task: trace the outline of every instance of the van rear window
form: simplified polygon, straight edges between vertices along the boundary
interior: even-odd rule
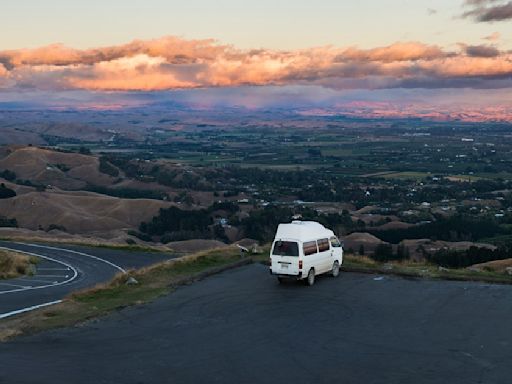
[[[310,242],[305,242],[303,243],[303,247],[304,255],[306,256],[311,255],[317,253],[317,246],[316,241],[308,241]]]
[[[297,242],[283,241],[278,241],[274,243],[274,245],[272,253],[273,255],[282,256],[291,256],[298,257],[299,255],[299,251],[298,244]]]

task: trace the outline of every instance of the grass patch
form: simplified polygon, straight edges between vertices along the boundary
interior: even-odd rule
[[[23,254],[5,250],[0,250],[0,279],[8,279],[30,274],[33,273],[33,265],[39,262],[37,258],[28,256]]]
[[[14,336],[38,332],[49,329],[75,325],[91,319],[106,315],[116,310],[126,307],[150,302],[163,295],[170,293],[178,286],[196,281],[225,269],[241,265],[250,262],[250,258],[241,259],[238,249],[231,247],[203,252],[164,262],[138,270],[132,270],[126,274],[118,274],[110,282],[71,294],[60,304],[3,320],[0,326],[0,340],[6,340]],[[136,279],[139,284],[129,285],[125,284],[130,276]]]

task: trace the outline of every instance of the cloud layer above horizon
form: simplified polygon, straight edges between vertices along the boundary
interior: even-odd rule
[[[470,9],[463,14],[463,17],[470,17],[479,22],[497,22],[512,19],[512,1],[506,0],[466,0],[465,3]]]
[[[74,90],[105,91],[148,91],[218,87],[233,87],[251,85],[315,85],[334,89],[463,88],[487,89],[512,87],[512,53],[499,50],[495,45],[460,45],[458,51],[448,51],[438,46],[415,42],[396,43],[388,46],[371,49],[322,47],[305,50],[286,51],[261,49],[255,50],[241,50],[229,45],[223,45],[213,40],[187,40],[171,36],[153,40],[136,41],[123,45],[83,50],[73,49],[59,44],[33,49],[0,51],[0,91],[19,90],[40,90],[51,91]],[[471,0],[476,7],[495,1]]]

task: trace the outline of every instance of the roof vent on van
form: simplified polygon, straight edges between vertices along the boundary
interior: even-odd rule
[[[292,224],[302,224],[302,221],[298,220],[294,220],[293,222],[292,220]]]

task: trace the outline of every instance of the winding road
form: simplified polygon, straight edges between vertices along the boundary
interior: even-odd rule
[[[37,271],[35,275],[6,280],[0,280],[0,319],[42,307],[58,303],[67,295],[75,291],[108,281],[117,273],[124,273],[127,269],[140,267],[156,263],[160,261],[177,257],[172,254],[124,251],[91,247],[59,245],[35,244],[0,241],[0,249],[17,251],[33,256],[39,257],[40,261],[37,265]]]

